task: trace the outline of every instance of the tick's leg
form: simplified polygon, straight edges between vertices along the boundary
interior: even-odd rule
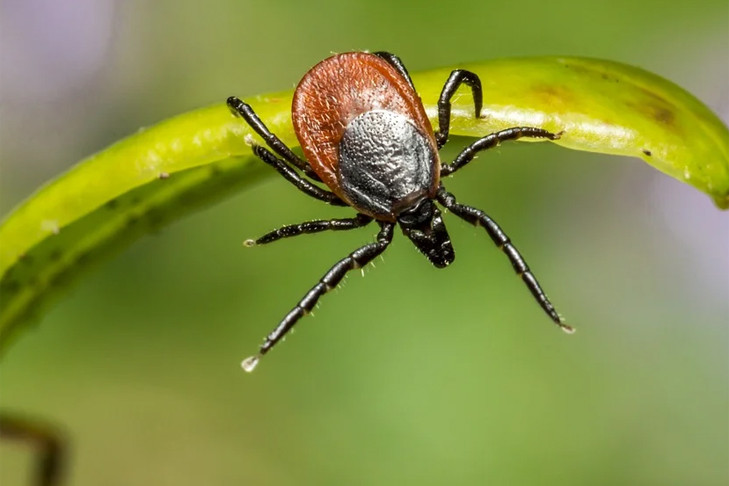
[[[453,173],[467,164],[474,159],[478,152],[498,146],[501,142],[509,140],[516,140],[523,137],[538,138],[545,138],[551,140],[555,140],[560,138],[561,132],[557,134],[552,133],[543,129],[532,127],[512,127],[485,136],[477,140],[462,150],[453,162],[441,165],[441,177],[445,177]]]
[[[351,270],[364,267],[385,250],[392,240],[393,236],[394,223],[384,222],[379,222],[381,228],[377,236],[377,241],[359,248],[333,266],[284,318],[280,323],[267,337],[258,354],[245,359],[242,363],[242,367],[247,371],[252,371],[261,357],[269,351],[278,341],[282,339],[301,317],[311,312],[320,297],[337,286],[344,276]]]
[[[373,218],[363,214],[358,214],[353,218],[308,221],[298,224],[285,226],[270,232],[255,240],[251,239],[245,241],[244,245],[248,247],[265,244],[281,239],[295,236],[306,233],[315,233],[330,230],[336,231],[347,230],[358,228],[365,226],[371,222]]]
[[[475,117],[479,119],[482,107],[482,87],[480,79],[475,73],[465,70],[454,70],[450,75],[441,92],[438,104],[438,115],[439,125],[438,130],[435,134],[438,148],[439,150],[448,141],[451,110],[451,105],[450,101],[460,85],[465,84],[471,88],[474,102],[475,112]]]
[[[64,455],[63,441],[58,432],[45,425],[39,424],[26,419],[3,413],[0,417],[0,437],[17,440],[28,441],[37,452],[37,456],[33,484],[39,486],[53,486],[61,483]]]
[[[301,170],[309,177],[317,181],[321,179],[316,175],[307,162],[299,157],[285,144],[274,134],[269,130],[258,116],[248,104],[236,97],[228,97],[227,104],[232,113],[243,118],[259,136],[263,138],[268,146],[277,154],[285,160]]]
[[[289,166],[282,160],[277,158],[275,155],[265,148],[254,144],[253,149],[254,154],[266,163],[275,169],[287,180],[307,195],[333,205],[342,206],[348,205],[332,192],[323,189],[307,180]]]
[[[373,52],[373,54],[381,58],[387,62],[392,66],[407,80],[411,87],[416,90],[407,70],[399,57],[391,53],[384,51]]]
[[[483,226],[493,241],[508,257],[514,269],[524,282],[541,307],[557,325],[567,332],[573,332],[573,328],[565,324],[547,297],[533,274],[519,252],[501,228],[489,216],[479,209],[457,203],[454,196],[441,187],[436,196],[439,202],[453,213],[468,222],[476,226]]]

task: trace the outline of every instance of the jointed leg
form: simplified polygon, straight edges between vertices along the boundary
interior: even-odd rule
[[[538,138],[546,138],[550,140],[560,139],[561,133],[555,134],[543,129],[532,127],[512,127],[484,136],[463,149],[453,162],[441,165],[441,177],[448,176],[472,161],[478,152],[492,148],[507,140],[516,140],[523,137]]]
[[[252,246],[266,244],[284,238],[296,236],[305,233],[315,233],[330,230],[336,231],[347,230],[358,228],[365,226],[371,222],[373,218],[363,214],[358,214],[355,218],[307,221],[299,224],[285,226],[270,232],[255,240],[251,239],[244,241],[245,246]]]
[[[269,130],[258,116],[248,104],[236,97],[230,97],[226,100],[228,106],[234,114],[243,118],[259,136],[263,138],[268,146],[277,154],[285,160],[301,170],[308,176],[317,181],[320,180],[311,168],[307,162],[299,157],[274,134]]]
[[[323,189],[305,179],[283,161],[278,158],[266,148],[256,145],[253,149],[254,154],[278,171],[283,177],[303,192],[312,197],[333,205],[342,206],[348,205],[332,192]]]
[[[493,241],[508,257],[514,269],[524,282],[541,307],[557,325],[567,332],[573,332],[573,328],[564,323],[549,300],[517,249],[496,222],[479,209],[457,203],[454,196],[441,187],[436,196],[439,202],[453,213],[468,222],[476,226],[483,226]]]
[[[391,53],[384,51],[378,51],[373,53],[375,55],[381,58],[387,62],[397,70],[408,82],[413,89],[415,89],[414,85],[410,77],[408,72],[403,63],[399,57]]]
[[[438,103],[438,115],[439,125],[438,130],[435,134],[438,148],[439,150],[448,141],[451,110],[451,105],[450,101],[460,85],[463,83],[471,87],[475,109],[475,117],[479,119],[482,107],[482,87],[480,79],[475,73],[465,70],[454,70],[450,75],[443,88]]]
[[[381,228],[377,236],[377,241],[359,248],[333,266],[284,318],[280,323],[267,337],[258,354],[245,359],[242,363],[242,367],[247,371],[252,371],[261,357],[269,351],[278,341],[282,339],[301,317],[311,312],[320,297],[337,286],[346,274],[351,270],[364,267],[385,250],[392,240],[393,236],[394,223],[384,222],[378,222]]]

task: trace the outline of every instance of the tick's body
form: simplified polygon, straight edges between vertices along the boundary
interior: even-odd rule
[[[418,96],[408,81],[392,66],[378,56],[366,53],[354,52],[329,58],[312,68],[300,82],[294,94],[292,111],[294,128],[305,156],[314,171],[337,196],[359,211],[378,220],[396,222],[397,215],[417,200],[434,197],[440,181],[440,162],[433,130]]]
[[[332,267],[292,310],[266,339],[258,355],[244,360],[243,367],[250,372],[261,356],[273,347],[303,315],[311,311],[320,297],[337,285],[348,271],[366,265],[385,250],[392,240],[395,224],[436,267],[442,268],[453,262],[455,254],[435,200],[465,221],[484,227],[496,245],[506,253],[512,264],[540,305],[555,323],[567,331],[573,330],[564,324],[519,253],[496,223],[480,210],[459,204],[441,184],[441,177],[452,174],[472,160],[477,152],[493,147],[502,141],[526,137],[555,139],[559,136],[538,128],[515,127],[485,136],[465,148],[452,163],[441,165],[438,150],[447,142],[450,117],[450,99],[462,82],[472,88],[476,118],[480,116],[482,97],[480,80],[475,74],[464,70],[453,71],[445,84],[438,103],[439,132],[434,132],[408,74],[400,60],[392,54],[353,52],[333,56],[319,63],[304,76],[294,94],[292,114],[295,131],[307,160],[302,160],[269,131],[248,105],[233,96],[227,101],[234,113],[244,118],[275,153],[255,144],[254,153],[306,194],[334,205],[351,206],[359,213],[354,218],[312,221],[284,227],[245,243],[251,246],[305,233],[358,228],[376,220],[381,228],[376,241],[358,249]],[[306,176],[315,181],[322,181],[332,192],[325,190],[308,180]]]

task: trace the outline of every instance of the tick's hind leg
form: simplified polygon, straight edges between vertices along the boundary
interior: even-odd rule
[[[524,282],[541,307],[557,325],[567,332],[572,333],[574,329],[564,323],[519,252],[496,222],[481,210],[457,203],[454,196],[441,187],[436,196],[439,202],[453,213],[468,222],[476,226],[483,226],[493,241],[508,257],[514,269]]]
[[[332,192],[325,190],[309,181],[264,147],[256,145],[253,148],[253,153],[266,163],[274,168],[281,175],[300,190],[311,197],[325,202],[332,205],[341,206],[346,206],[348,205]]]
[[[371,222],[373,218],[363,214],[358,214],[353,218],[349,218],[326,220],[317,220],[307,221],[299,224],[289,225],[282,227],[270,232],[255,240],[251,239],[245,240],[244,245],[249,247],[266,244],[281,239],[305,234],[316,233],[330,230],[334,231],[338,231],[354,229],[365,226]]]
[[[227,99],[227,105],[234,114],[243,118],[248,124],[266,143],[272,150],[286,161],[304,172],[308,177],[320,182],[320,178],[316,175],[307,162],[299,157],[285,144],[274,134],[270,131],[250,106],[238,98],[232,96]]]
[[[259,353],[246,359],[242,363],[242,367],[249,372],[253,370],[262,356],[266,353],[287,334],[300,318],[311,312],[320,297],[337,286],[346,274],[351,270],[364,267],[384,251],[391,242],[393,237],[394,224],[387,222],[379,222],[381,229],[377,236],[377,241],[364,246],[356,250],[343,259],[336,263],[284,318],[279,324],[266,338],[264,343],[261,347]]]
[[[479,151],[483,151],[498,146],[501,142],[509,140],[516,140],[522,138],[545,138],[549,140],[555,140],[560,138],[562,132],[556,134],[540,128],[532,127],[512,127],[485,136],[477,140],[463,149],[452,163],[441,165],[441,177],[445,177],[452,174],[473,160]]]

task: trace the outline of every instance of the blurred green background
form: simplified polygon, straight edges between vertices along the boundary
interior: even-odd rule
[[[195,485],[206,484],[311,485],[369,484],[620,485],[723,485],[729,483],[729,218],[713,207],[709,198],[633,160],[571,151],[546,144],[507,144],[485,155],[447,185],[463,202],[486,209],[512,236],[558,308],[579,331],[569,337],[552,326],[483,231],[446,217],[458,256],[452,268],[437,271],[400,235],[365,280],[354,274],[249,376],[238,365],[331,264],[375,235],[374,227],[343,234],[308,236],[248,250],[240,243],[283,224],[351,214],[307,198],[277,177],[146,238],[89,275],[34,328],[22,334],[1,360],[1,407],[59,423],[71,438],[71,485]],[[399,54],[411,71],[495,57],[562,54],[609,58],[649,69],[689,89],[727,121],[729,114],[729,4],[724,0],[687,2],[453,1],[439,3],[378,1],[216,1],[6,0],[0,5],[2,80],[0,213],[5,214],[41,183],[117,139],[177,113],[238,96],[292,88],[308,68],[331,53],[357,49],[388,50]],[[0,444],[2,485],[27,484],[32,456],[23,444]],[[451,158],[466,141],[454,139],[443,158]]]

